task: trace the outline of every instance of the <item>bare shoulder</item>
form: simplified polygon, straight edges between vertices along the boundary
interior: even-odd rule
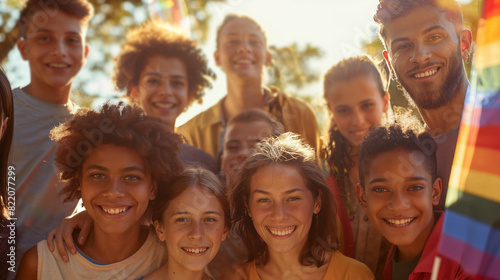
[[[37,279],[38,256],[37,246],[35,246],[31,248],[24,254],[19,267],[18,272],[16,276],[16,280],[26,280]]]

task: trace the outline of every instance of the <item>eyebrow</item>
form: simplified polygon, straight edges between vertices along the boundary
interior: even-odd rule
[[[162,77],[161,72],[151,71],[152,72],[148,72],[147,71],[146,76],[155,76]],[[170,75],[175,78],[179,78],[186,79],[186,77],[185,76],[180,74],[175,74],[177,75]]]
[[[187,211],[177,211],[179,212],[175,212],[170,216],[183,215],[187,215],[191,213]],[[220,216],[221,216],[223,215],[216,211],[206,211],[202,214],[214,214]]]
[[[438,25],[434,25],[430,27],[425,29],[425,30],[421,33],[426,34],[433,31],[437,29],[445,29],[442,26]],[[402,38],[397,38],[392,41],[391,42],[391,47],[395,44],[399,42],[406,41],[410,40],[409,39],[408,37],[400,37]]]
[[[48,33],[52,33],[55,31],[48,29],[43,28],[35,30],[35,33],[44,33],[44,32]],[[74,31],[68,31],[63,33],[66,33],[64,34],[70,33],[68,34],[80,35],[81,33]]]
[[[409,181],[426,181],[428,180],[424,177],[415,176],[413,177],[409,177],[404,179],[404,181],[408,182]],[[388,181],[387,179],[383,178],[376,178],[369,181],[368,184],[377,183],[383,183]]]
[[[303,189],[295,188],[287,191],[285,191],[285,194],[289,194],[295,192],[304,192],[304,190]],[[260,193],[268,195],[271,193],[264,190],[258,189],[257,189],[252,192],[254,193]]]
[[[143,169],[138,166],[131,166],[129,167],[128,167],[120,169],[122,171],[138,171],[142,173],[145,173]],[[95,169],[103,171],[108,171],[108,168],[95,164],[91,164],[93,165],[89,165],[86,169],[87,170]]]

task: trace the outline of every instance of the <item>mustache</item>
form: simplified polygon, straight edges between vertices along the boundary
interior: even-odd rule
[[[426,64],[422,65],[418,65],[406,71],[405,70],[405,75],[409,74],[410,73],[418,71],[423,69],[432,67],[437,66],[442,66],[442,64],[438,62],[427,62]]]

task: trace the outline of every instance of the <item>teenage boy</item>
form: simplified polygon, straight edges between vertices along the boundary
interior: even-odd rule
[[[440,160],[437,167],[437,173],[443,182],[443,193],[437,208],[443,210],[453,159],[466,92],[469,85],[464,67],[463,61],[469,57],[472,37],[470,30],[464,29],[462,14],[458,3],[453,0],[380,0],[374,19],[379,25],[379,35],[385,47],[383,55],[389,66],[392,78],[398,81],[416,105],[437,145],[427,148],[433,151],[437,150],[437,156]]]
[[[424,143],[433,142],[432,135],[428,132],[421,132],[404,127],[399,124],[394,124],[389,126],[375,128],[367,137],[361,146],[359,154],[359,165],[360,183],[357,187],[357,195],[363,208],[367,210],[369,220],[374,228],[378,231],[393,245],[389,253],[383,275],[385,280],[396,279],[431,279],[432,271],[444,220],[444,213],[439,211],[433,211],[433,205],[438,205],[442,189],[442,182],[436,173],[436,153],[427,153]],[[443,258],[437,279],[467,279],[459,265]]]
[[[14,89],[15,124],[12,153],[12,164],[15,168],[16,176],[16,224],[18,231],[18,238],[16,258],[18,262],[26,250],[45,238],[48,232],[59,224],[63,218],[71,214],[77,202],[64,202],[64,197],[59,195],[62,186],[59,181],[54,163],[55,155],[55,143],[49,139],[50,129],[71,118],[78,107],[69,98],[73,80],[86,61],[89,49],[85,42],[85,37],[89,21],[93,14],[93,6],[86,0],[51,1],[47,0],[29,0],[21,12],[19,23],[21,37],[17,43],[21,55],[29,64],[31,81],[27,86]],[[73,151],[73,156],[67,159],[69,166],[80,158],[78,153],[85,153],[85,147],[81,146],[82,150]],[[90,138],[93,132],[88,132]]]

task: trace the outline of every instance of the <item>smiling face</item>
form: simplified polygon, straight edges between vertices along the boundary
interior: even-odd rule
[[[169,202],[169,206],[164,213],[162,224],[155,220],[155,226],[159,239],[166,243],[169,255],[168,260],[169,269],[184,269],[190,271],[202,271],[215,256],[218,251],[222,241],[226,239],[227,231],[224,220],[224,212],[219,201],[216,196],[204,188],[196,185],[188,188],[177,197]]]
[[[259,235],[266,244],[270,252],[299,254],[306,243],[312,223],[313,215],[319,213],[321,206],[319,197],[315,199],[306,185],[298,167],[279,163],[264,166],[258,169],[252,177],[250,184],[250,194],[248,200],[248,212]]]
[[[448,104],[457,93],[466,78],[462,63],[462,59],[466,57],[469,51],[470,31],[457,31],[457,27],[448,19],[445,12],[433,6],[427,5],[415,9],[406,16],[399,17],[393,20],[386,27],[386,44],[388,52],[383,52],[385,57],[399,81],[419,108],[426,109],[436,109]]]
[[[249,155],[254,146],[264,138],[272,136],[272,129],[269,123],[262,121],[253,121],[251,122],[234,122],[227,126],[224,141],[224,146],[221,158],[221,164],[223,172],[227,177],[232,175],[235,169],[240,166]]]
[[[95,230],[107,233],[125,233],[133,229],[140,229],[141,220],[148,207],[149,201],[155,198],[156,190],[142,158],[135,150],[124,147],[107,144],[102,144],[94,148],[82,166],[80,185],[81,196],[87,212],[93,220]]]
[[[388,93],[382,97],[377,83],[371,75],[360,75],[342,82],[337,82],[326,89],[325,96],[332,119],[332,123],[336,125],[342,135],[348,140],[350,144],[356,147],[360,145],[371,128],[381,122],[383,114],[388,110]]]
[[[173,128],[177,117],[186,109],[190,102],[187,71],[185,65],[180,59],[173,57],[165,57],[161,55],[150,56],[140,75],[139,80],[139,87],[133,87],[131,95],[134,100],[141,106],[147,115],[159,118]]]
[[[262,75],[264,66],[270,65],[271,61],[271,55],[267,49],[267,44],[263,34],[255,24],[249,20],[245,19],[233,19],[226,23],[220,31],[219,40],[219,49],[215,51],[214,56],[217,65],[221,67],[226,74],[237,77],[248,77],[260,79]]]
[[[373,158],[368,166],[364,179],[364,188],[358,185],[358,197],[360,197],[361,203],[367,210],[368,216],[373,227],[385,237],[388,241],[397,246],[400,251],[420,253],[423,248],[434,225],[433,205],[438,204],[442,186],[440,177],[433,182],[431,176],[422,161],[423,156],[416,151],[410,152],[400,149],[381,153]]]
[[[29,62],[31,78],[31,84],[36,85],[41,88],[58,88],[69,86],[86,61],[89,49],[85,42],[86,26],[78,19],[63,12],[58,12],[56,16],[48,16],[45,24],[29,24],[27,28],[26,38],[19,40],[17,44],[22,57]],[[37,17],[36,13],[33,17]]]

